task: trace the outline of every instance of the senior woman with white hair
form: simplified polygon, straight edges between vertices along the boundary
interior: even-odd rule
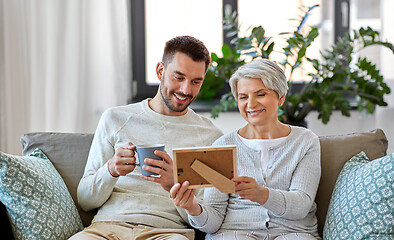
[[[221,193],[217,188],[207,188],[204,193],[204,201],[200,205],[194,198],[194,190],[188,189],[189,183],[175,184],[170,191],[170,195],[175,205],[186,209],[192,226],[202,231],[207,232],[206,239],[320,239],[317,230],[316,208],[315,197],[319,182],[321,172],[320,159],[320,144],[317,136],[310,130],[285,124],[278,120],[278,108],[284,103],[287,91],[287,80],[283,71],[278,65],[266,59],[257,59],[239,68],[230,79],[230,85],[232,93],[237,101],[240,114],[247,121],[247,125],[216,140],[213,146],[236,145],[237,159],[237,171],[239,176],[232,179],[236,184],[236,194]]]

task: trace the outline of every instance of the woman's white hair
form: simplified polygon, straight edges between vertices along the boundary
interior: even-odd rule
[[[233,73],[229,81],[231,91],[235,99],[238,99],[237,84],[240,79],[247,78],[254,78],[261,79],[265,87],[274,91],[281,97],[286,94],[288,89],[287,80],[283,70],[275,63],[267,59],[256,59],[240,67]]]

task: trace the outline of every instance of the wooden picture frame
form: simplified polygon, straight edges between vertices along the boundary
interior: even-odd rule
[[[217,187],[221,192],[233,193],[235,190],[235,184],[231,180],[232,178],[237,176],[236,149],[235,145],[228,146],[218,146],[183,148],[173,148],[174,174],[174,183],[182,183],[188,180],[190,184],[189,188],[194,188]]]

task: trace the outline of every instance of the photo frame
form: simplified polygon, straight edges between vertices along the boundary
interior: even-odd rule
[[[231,193],[235,191],[235,184],[230,180],[237,176],[236,163],[236,145],[232,145],[228,146],[218,146],[183,148],[173,148],[174,174],[174,183],[182,183],[188,180],[190,184],[189,188],[195,188],[216,187],[221,191]]]

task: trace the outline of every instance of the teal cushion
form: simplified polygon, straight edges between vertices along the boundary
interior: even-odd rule
[[[6,207],[16,239],[66,239],[82,229],[82,223],[74,203],[61,177],[49,160],[41,150],[37,149],[28,156],[16,156],[7,154],[0,152],[0,200]]]
[[[324,239],[394,239],[394,153],[378,159],[370,161],[363,151],[350,159],[344,166],[336,182],[329,206],[323,234]]]

